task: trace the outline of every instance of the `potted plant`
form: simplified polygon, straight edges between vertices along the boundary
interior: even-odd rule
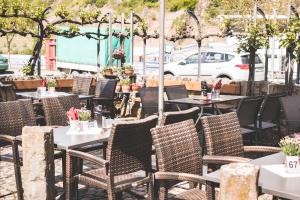
[[[47,82],[48,91],[51,93],[54,93],[55,92],[55,88],[57,84],[55,79],[48,79]]]
[[[135,83],[134,82],[131,86],[132,91],[137,91],[141,88],[139,84]]]
[[[113,75],[113,70],[111,66],[105,66],[102,70],[103,75],[109,76]]]
[[[292,138],[288,136],[286,136],[286,137],[280,140],[279,145],[281,149],[281,150],[286,156],[286,164],[285,162],[286,169],[288,173],[300,173],[299,161],[300,155],[300,139],[296,137],[294,138]]]
[[[122,92],[129,92],[130,90],[131,80],[128,78],[126,78],[120,81],[122,89]]]
[[[132,65],[128,64],[126,65],[125,66],[124,73],[128,76],[132,76],[134,74],[134,70]]]
[[[80,123],[80,128],[83,132],[84,131],[88,130],[89,126],[89,122],[91,119],[91,111],[88,110],[84,108],[83,108],[79,110],[77,110],[78,115],[78,119]]]

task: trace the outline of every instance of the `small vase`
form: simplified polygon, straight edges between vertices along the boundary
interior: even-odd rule
[[[299,158],[298,156],[286,156],[286,164],[285,162],[287,173],[300,173]]]
[[[220,90],[215,90],[215,98],[219,99],[220,97]]]
[[[78,120],[71,120],[69,121],[70,127],[73,131],[74,130],[80,129],[79,128]]]
[[[207,93],[207,100],[211,100],[212,98],[212,93],[208,92],[210,93]]]
[[[81,131],[87,131],[89,128],[89,121],[80,121],[81,129]]]
[[[122,92],[129,92],[130,90],[130,86],[128,85],[122,85]]]
[[[48,87],[48,91],[50,94],[54,94],[55,92],[55,87]]]

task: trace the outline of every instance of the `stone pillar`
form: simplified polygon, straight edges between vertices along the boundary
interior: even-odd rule
[[[249,163],[233,163],[231,164],[222,166],[220,172],[220,200],[252,200],[257,199],[258,195],[257,186],[257,180],[259,167]]]
[[[51,127],[42,127],[38,126],[32,127],[27,127],[27,126],[23,128],[22,135],[23,162],[24,170],[23,174],[24,196],[24,200],[51,200],[55,199],[55,193],[54,182],[55,184],[54,154],[53,133]]]

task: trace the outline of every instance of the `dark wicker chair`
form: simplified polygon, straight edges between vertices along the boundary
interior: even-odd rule
[[[156,126],[157,122],[157,116],[150,116],[150,117],[140,120],[132,122],[119,122],[113,125],[108,144],[107,155],[107,160],[102,159],[85,153],[72,150],[67,150],[67,173],[71,173],[73,171],[72,166],[72,162],[77,161],[73,159],[78,158],[92,162],[101,167],[97,169],[78,174],[69,180],[70,181],[74,180],[76,185],[81,184],[98,187],[108,191],[108,199],[115,199],[120,196],[121,192],[134,186],[146,183],[149,184],[149,199],[153,198],[152,197],[151,150],[152,142],[150,129]],[[73,200],[71,193],[74,189],[69,187],[74,184],[68,183],[68,188],[67,197]],[[145,173],[140,174],[143,170]]]
[[[296,96],[291,96],[281,97],[280,99],[282,107],[284,111],[285,120],[287,125],[287,134],[293,134],[300,131],[300,96],[298,95]]]
[[[141,112],[141,116],[143,119],[143,117],[158,113],[158,87],[149,87],[145,88],[141,88],[139,91],[140,96],[141,100],[142,108]]]
[[[201,184],[206,184],[205,180],[200,176],[202,173],[202,161],[207,160],[208,163],[221,163],[223,164],[232,162],[232,160],[224,158],[224,156],[216,156],[213,158],[206,156],[202,160],[201,149],[199,142],[199,138],[193,120],[188,120],[164,126],[161,126],[151,129],[151,131],[154,147],[155,145],[158,167],[159,171],[155,173],[155,181],[159,183],[159,199],[167,199],[168,189],[179,182],[186,181]],[[177,195],[173,199],[212,199],[213,191],[211,187],[207,184],[206,191],[196,188],[191,189]]]
[[[0,161],[13,162],[14,164],[15,179],[16,183],[18,198],[19,200],[23,200],[23,192],[21,176],[21,169],[20,171],[21,162],[19,152],[19,147],[20,143],[15,136],[21,135],[23,126],[27,125],[30,126],[35,125],[35,116],[33,112],[32,104],[31,100],[20,100],[18,101],[14,101],[4,102],[0,103],[0,147],[8,146],[12,146],[12,152],[0,156]]]
[[[97,105],[102,105],[104,109],[108,111],[108,115],[112,118],[116,117],[115,116],[115,110],[114,103],[115,91],[117,83],[117,80],[115,79],[101,79],[96,82],[95,96],[93,99],[94,104]]]
[[[203,117],[201,119],[204,130],[206,144],[207,150],[207,154],[211,156],[226,156],[232,157],[233,161],[235,159],[243,161],[247,161],[249,159],[243,158],[246,153],[273,153],[278,152],[281,150],[275,147],[261,146],[244,146],[243,143],[242,134],[238,118],[236,112],[231,112],[231,113],[219,115]]]
[[[92,77],[85,77],[77,76],[79,77],[75,77],[73,82],[72,93],[74,94],[81,95],[79,94],[84,95],[89,95],[90,93],[90,89],[92,81]]]
[[[174,85],[172,86],[167,86],[165,87],[165,91],[167,95],[168,100],[172,100],[184,98],[188,98],[188,92],[185,85]],[[190,106],[189,105],[177,104],[171,104],[170,107],[170,109],[174,111],[179,110],[185,110],[190,108]]]
[[[68,121],[66,113],[66,111],[58,98],[54,97],[55,98],[44,98],[41,100],[43,107],[46,124],[48,126],[64,126],[68,125],[67,121]]]
[[[78,96],[79,95],[71,95],[67,96],[62,96],[58,97],[58,99],[61,104],[66,112],[70,110],[69,109],[73,107],[79,109],[81,108],[80,100]]]
[[[0,102],[13,101],[17,100],[16,99],[16,95],[15,90],[13,85],[9,84],[4,84],[0,83]]]
[[[277,128],[278,132],[278,136],[280,136],[280,117],[281,109],[280,98],[286,96],[286,95],[287,94],[284,93],[280,94],[270,94],[265,97],[260,110],[258,114],[257,123],[248,126],[253,129],[256,129],[257,134],[260,139],[260,136],[265,130]],[[275,145],[275,141],[273,136],[273,145]]]
[[[252,124],[253,126],[257,120],[258,113],[261,107],[261,105],[263,101],[263,97],[259,96],[260,97],[248,97],[241,100],[239,104],[236,112],[238,117],[241,128],[242,133],[244,137],[249,137],[250,141],[250,144],[252,144],[252,139],[254,135],[255,138],[255,142],[258,143],[258,136],[256,132],[256,127],[250,128]]]

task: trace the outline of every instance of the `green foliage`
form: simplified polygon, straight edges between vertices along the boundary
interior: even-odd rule
[[[171,0],[166,2],[168,10],[172,12],[177,11],[182,9],[187,10],[194,10],[198,1],[196,0]]]
[[[188,23],[188,19],[189,19],[187,15],[185,14],[183,14],[181,15],[176,18],[175,19],[172,24],[172,28],[175,29],[176,33],[176,34],[180,35],[184,34],[185,31],[187,31]]]
[[[255,27],[253,23],[251,23],[249,27],[248,33],[239,37],[238,44],[238,49],[237,47],[238,52],[242,52],[240,51],[246,52],[250,52],[254,50],[256,51],[256,50],[261,48],[268,47],[269,46],[269,42],[268,39],[264,33],[261,26],[256,25]]]
[[[284,138],[280,140],[279,147],[280,145],[281,150],[285,155],[290,156],[300,156],[300,142],[299,138],[291,138],[287,136],[287,137]]]
[[[131,83],[131,82],[130,78],[124,78],[126,79],[122,79],[120,82],[121,85],[130,85]]]
[[[85,0],[85,3],[88,4],[94,4],[98,7],[102,7],[108,3],[108,0]]]
[[[299,37],[300,29],[300,20],[296,18],[292,18],[287,26],[287,27],[280,35],[280,46],[285,48],[289,48],[292,52],[291,52],[294,56],[295,57],[299,57],[300,51],[300,35]]]
[[[33,70],[33,66],[27,65],[25,65],[24,67],[23,65],[22,72],[24,75],[32,75]]]
[[[78,114],[79,121],[87,121],[91,120],[91,111],[84,109],[82,109],[78,110],[80,109],[77,110]]]

